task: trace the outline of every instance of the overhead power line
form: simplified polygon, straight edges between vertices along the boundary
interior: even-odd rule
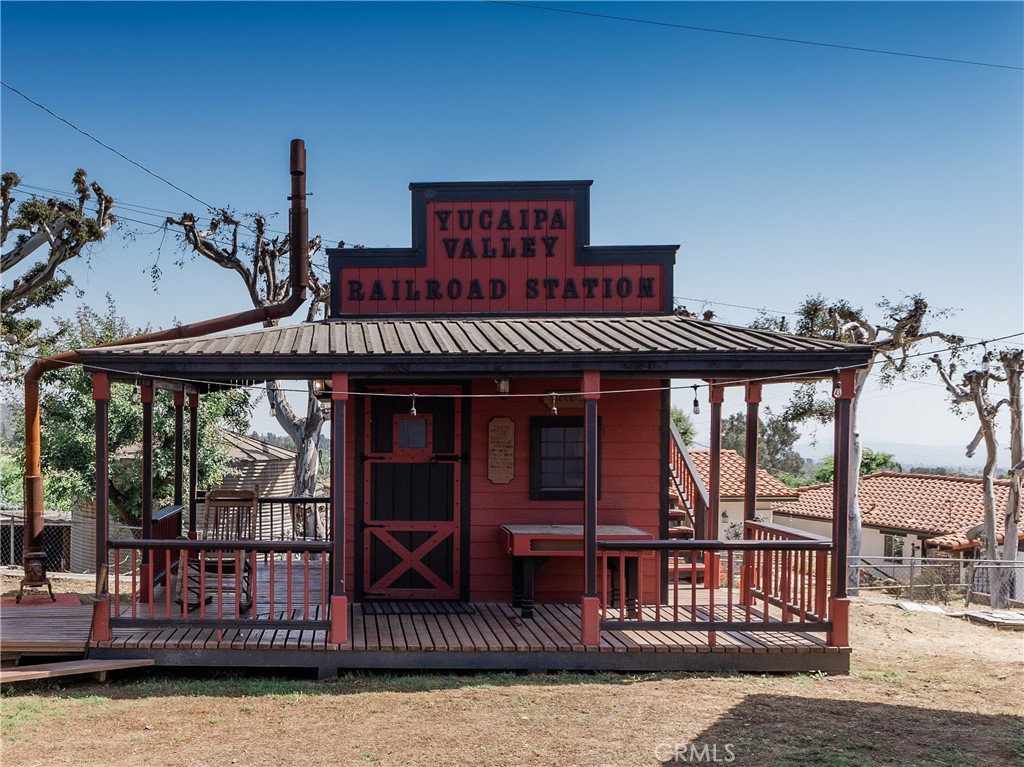
[[[61,116],[8,83],[0,79],[0,84],[58,120],[64,123],[77,132],[86,137],[157,179],[202,205],[212,211],[216,208],[133,159]]]
[[[809,40],[696,26],[670,22],[621,16],[516,2],[508,0],[487,0],[495,4],[503,5],[632,23],[749,38],[803,45],[901,57],[920,59],[983,67],[1024,71],[1024,67],[977,61],[935,56]]]

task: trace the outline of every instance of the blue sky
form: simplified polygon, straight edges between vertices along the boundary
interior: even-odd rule
[[[969,337],[990,338],[1024,330],[1024,74],[1017,70],[843,50],[488,3],[2,3],[2,79],[208,203],[271,213],[286,210],[288,140],[302,136],[308,148],[311,228],[327,240],[395,247],[409,244],[409,181],[592,179],[592,243],[680,243],[675,293],[689,299],[710,299],[720,319],[744,325],[756,312],[724,304],[790,311],[815,291],[870,307],[881,297],[922,291],[935,306],[960,310],[947,324]],[[79,165],[109,190],[138,234],[132,243],[116,232],[73,272],[93,303],[109,290],[132,322],[164,326],[246,307],[241,281],[203,261],[176,269],[174,241],[159,230],[160,211],[202,210],[196,202],[152,178],[5,89],[1,95],[3,169],[18,171],[27,185],[64,190]],[[548,3],[559,9],[1023,67],[1024,6],[1020,3]],[[866,444],[966,444],[974,430],[948,413],[935,379],[868,395],[861,413]],[[149,286],[148,268],[158,257],[165,273],[157,294]],[[780,388],[768,402],[780,410],[787,396]]]

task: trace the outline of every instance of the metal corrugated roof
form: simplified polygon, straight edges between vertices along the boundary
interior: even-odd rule
[[[824,351],[851,350],[859,347],[825,340],[720,324],[671,315],[660,316],[577,316],[371,319],[325,321],[260,329],[203,338],[89,349],[89,355],[275,355],[440,355],[588,353],[632,353]]]
[[[515,316],[368,318],[335,320],[259,329],[210,337],[91,349],[81,353],[85,365],[151,374],[157,367],[192,368],[244,377],[243,373],[276,374],[286,365],[298,377],[334,367],[367,372],[413,372],[400,366],[416,364],[416,372],[498,370],[526,372],[543,368],[554,371],[586,369],[632,372],[700,372],[717,375],[760,370],[784,372],[817,371],[827,367],[867,364],[869,347],[722,324],[673,315],[617,316],[544,316],[530,317]]]

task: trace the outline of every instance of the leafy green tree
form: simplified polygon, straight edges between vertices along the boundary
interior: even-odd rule
[[[41,394],[42,422],[42,458],[48,508],[70,508],[78,498],[94,497],[95,441],[91,375],[78,365],[54,372],[46,381]],[[137,523],[141,510],[141,463],[142,407],[136,400],[134,388],[126,385],[112,385],[108,429],[110,460],[109,491],[112,515],[126,524]],[[219,483],[227,470],[228,456],[222,435],[222,426],[241,432],[248,430],[251,405],[248,390],[233,390],[203,396],[200,408],[199,487]],[[101,313],[83,305],[72,319],[56,319],[55,340],[41,349],[45,355],[83,348],[145,332],[118,316],[114,302],[108,294],[106,309]],[[173,495],[173,459],[174,413],[171,392],[157,391],[154,404],[154,503],[158,506],[171,502]],[[23,441],[14,447],[15,457],[23,460]]]
[[[899,472],[903,470],[901,464],[896,461],[893,454],[864,448],[858,475],[863,476],[883,471],[894,471]],[[816,467],[813,472],[813,478],[816,483],[830,483],[834,476],[834,456],[830,456],[824,458]]]
[[[685,445],[690,446],[694,444],[696,434],[696,430],[691,418],[684,410],[676,406],[672,406],[670,411],[672,420],[680,434]]]
[[[79,169],[73,174],[74,200],[60,198],[42,199],[32,195],[19,201],[15,199],[21,180],[15,172],[5,172],[0,179],[0,245],[4,248],[0,262],[6,283],[0,292],[0,333],[12,350],[25,353],[47,342],[46,336],[40,337],[41,321],[31,316],[31,309],[51,306],[74,287],[73,279],[61,269],[66,262],[79,256],[92,244],[102,240],[116,220],[111,211],[115,202],[96,181],[89,184],[85,170]],[[9,356],[4,365],[5,379],[14,379],[25,365],[25,357]],[[35,261],[37,253],[45,253],[44,258]],[[8,247],[9,238],[14,242]]]
[[[769,407],[765,407],[761,413],[758,425],[758,465],[775,476],[785,475],[798,476],[803,473],[804,459],[792,448],[801,435],[797,427],[780,416],[774,415]],[[746,448],[746,413],[738,413],[723,419],[722,448],[734,450],[744,456]]]

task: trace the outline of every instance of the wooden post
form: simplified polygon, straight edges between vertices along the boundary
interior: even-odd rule
[[[852,443],[852,402],[855,392],[855,370],[845,370],[838,373],[833,382],[836,402],[835,417],[835,439],[833,493],[833,547],[832,570],[832,595],[830,599],[829,612],[833,627],[826,640],[830,646],[849,646],[848,620],[849,610],[849,600],[847,596],[848,533],[850,497],[850,483]]]
[[[753,521],[756,513],[758,453],[758,411],[762,393],[762,386],[758,383],[747,383],[746,388],[747,417],[746,424],[745,488],[744,505],[744,522]],[[746,525],[744,525],[743,539],[747,539]]]
[[[174,390],[173,395],[174,414],[175,419],[174,434],[174,505],[182,504],[183,494],[183,486],[184,436],[183,432],[184,422],[184,390]]]
[[[597,499],[599,482],[598,449],[598,400],[600,396],[601,380],[600,372],[585,371],[582,382],[582,395],[585,407],[584,437],[585,447],[584,520],[584,553],[585,567],[584,592],[581,605],[581,641],[584,645],[596,647],[600,644],[600,608],[597,587]]]
[[[108,641],[112,638],[109,626],[109,612],[106,601],[99,596],[107,594],[107,543],[109,536],[109,495],[108,488],[109,476],[108,427],[110,388],[109,376],[105,373],[97,372],[92,374],[93,396],[95,403],[95,471],[96,493],[96,551],[97,593],[99,600],[94,608],[92,640],[97,642]]]
[[[331,563],[330,642],[343,646],[349,643],[348,626],[348,602],[345,590],[345,505],[346,489],[345,485],[346,467],[346,409],[348,397],[349,380],[347,373],[333,373],[332,378],[331,447],[331,534],[332,546]]]
[[[709,487],[708,539],[721,540],[720,521],[720,487],[722,424],[722,411],[725,387],[711,379],[709,383],[709,399],[711,407]],[[719,584],[718,557],[716,553],[707,553],[705,557],[705,571],[704,578],[705,586],[710,589],[717,589]]]
[[[153,412],[154,388],[150,381],[140,387],[140,397],[142,405],[142,467],[141,516],[142,540],[150,540],[153,536],[152,526],[153,502]],[[152,582],[152,552],[144,549],[140,566],[140,580],[139,599],[147,603],[151,597],[149,587]]]
[[[189,497],[188,520],[188,538],[195,540],[197,536],[197,511],[196,507],[198,491],[198,457],[199,427],[198,418],[199,396],[197,391],[189,391],[188,398],[189,416],[190,420],[189,429]]]

